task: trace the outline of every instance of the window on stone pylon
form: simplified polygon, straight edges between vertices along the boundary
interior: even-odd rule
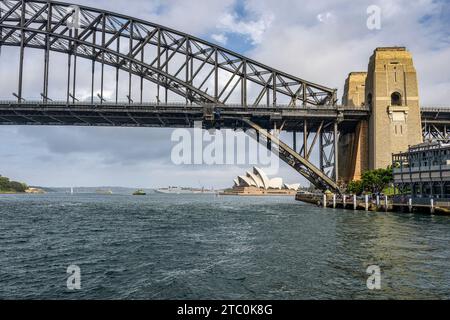
[[[402,104],[402,97],[400,93],[399,92],[395,92],[391,94],[391,105],[394,106],[401,106]]]

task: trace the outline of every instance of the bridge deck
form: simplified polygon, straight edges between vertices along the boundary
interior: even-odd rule
[[[213,119],[221,122],[221,128],[234,128],[243,126],[227,119],[231,117],[252,119],[265,128],[270,129],[276,126],[287,131],[297,131],[301,122],[307,118],[310,131],[319,126],[322,121],[341,121],[343,125],[354,126],[355,122],[367,118],[368,110],[364,108],[358,108],[322,106],[311,106],[294,108],[286,106],[270,107],[263,106],[253,107],[245,107],[237,105],[226,105],[166,104],[94,104],[80,103],[70,104],[57,102],[44,104],[40,102],[31,102],[21,103],[0,101],[0,125],[62,125],[85,126],[112,126],[135,127],[192,127],[195,121],[202,121],[209,116]]]
[[[304,120],[308,120],[308,131],[315,132],[323,121],[339,121],[341,131],[353,130],[355,122],[368,118],[370,113],[368,107],[320,106],[311,106],[293,107],[285,106],[269,107],[265,106],[247,107],[236,105],[205,105],[176,103],[168,104],[148,103],[144,104],[114,103],[93,104],[84,102],[71,103],[57,102],[28,101],[19,103],[15,101],[0,101],[0,125],[32,125],[97,126],[148,127],[192,127],[195,121],[203,121],[208,113],[213,116],[220,114],[221,118],[237,117],[251,119],[266,129],[283,127],[285,131],[295,131],[300,129]],[[423,124],[440,127],[450,125],[450,108],[421,108]],[[234,121],[220,121],[221,128],[234,128],[238,127]]]

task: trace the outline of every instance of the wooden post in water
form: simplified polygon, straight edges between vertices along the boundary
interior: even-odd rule
[[[353,195],[353,205],[355,211],[357,208],[357,199],[356,195]]]
[[[365,210],[368,211],[369,209],[369,201],[367,193],[365,196]]]
[[[336,194],[333,194],[333,207],[335,210],[336,206]]]

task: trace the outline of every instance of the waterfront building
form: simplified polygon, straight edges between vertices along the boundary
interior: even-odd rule
[[[395,187],[403,194],[408,193],[414,198],[450,198],[450,144],[445,144],[441,142],[429,142],[410,147],[407,152],[399,153],[393,155],[393,174]]]
[[[301,184],[287,184],[283,182],[283,179],[278,177],[274,178],[269,178],[263,170],[255,166],[252,171],[247,171],[245,175],[238,176],[234,180],[234,184],[233,188],[224,191],[223,195],[295,195]]]

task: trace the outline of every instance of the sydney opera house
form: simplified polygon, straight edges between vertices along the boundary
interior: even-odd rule
[[[247,171],[246,175],[238,176],[234,181],[234,185],[232,189],[225,190],[223,194],[228,195],[295,195],[300,187],[300,184],[293,184],[291,185],[283,183],[283,178],[274,178],[270,179],[262,169],[255,167],[254,166],[253,171]]]

